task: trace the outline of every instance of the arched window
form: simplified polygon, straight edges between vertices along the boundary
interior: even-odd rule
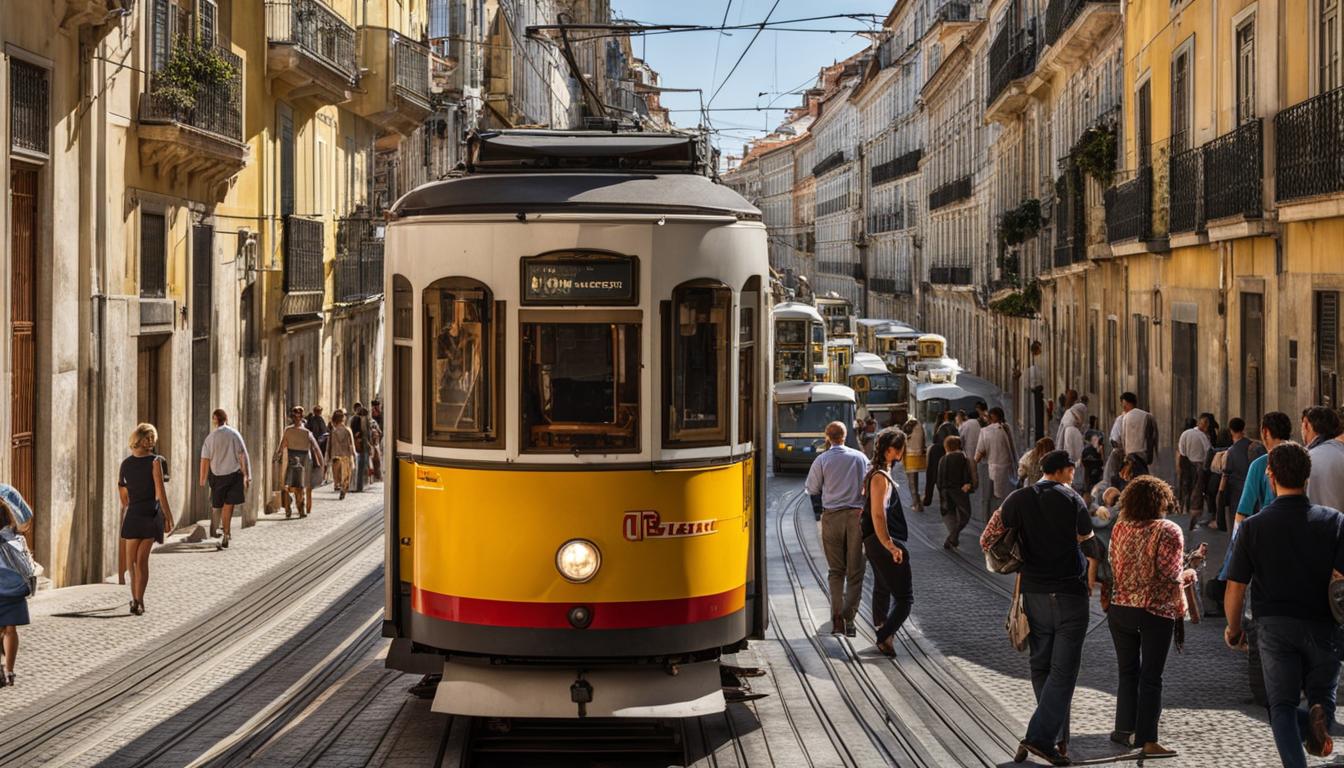
[[[422,342],[426,351],[425,442],[453,446],[500,447],[499,412],[503,337],[500,319],[502,307],[494,303],[489,288],[477,280],[450,276],[436,281],[424,290],[425,337]]]
[[[730,288],[714,281],[695,280],[674,288],[669,313],[664,316],[664,397],[665,405],[664,444],[669,447],[724,445],[728,443],[729,361],[732,297]]]

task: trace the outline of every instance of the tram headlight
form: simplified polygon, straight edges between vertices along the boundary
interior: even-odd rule
[[[596,545],[589,541],[581,539],[574,539],[562,544],[556,555],[556,567],[562,576],[573,583],[584,583],[592,579],[600,568],[601,556]]]

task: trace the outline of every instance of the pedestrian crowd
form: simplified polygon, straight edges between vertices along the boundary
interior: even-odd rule
[[[1052,436],[1044,436],[1045,419],[1037,420],[1035,442],[1019,456],[1003,410],[980,403],[974,412],[948,410],[935,415],[930,440],[919,421],[878,429],[870,418],[858,423],[860,450],[845,446],[846,424],[827,426],[827,448],[815,459],[804,485],[817,510],[827,563],[833,633],[854,637],[866,564],[873,571],[873,622],[879,652],[894,655],[894,635],[910,614],[914,596],[906,513],[933,507],[935,491],[947,533],[944,548],[956,549],[972,515],[972,496],[979,490],[986,522],[980,541],[990,568],[1016,577],[1008,634],[1015,647],[1029,652],[1030,677],[1037,704],[1014,759],[1033,755],[1053,765],[1070,765],[1070,713],[1094,596],[1105,613],[1117,669],[1116,709],[1110,739],[1141,761],[1176,755],[1159,737],[1164,670],[1171,648],[1183,648],[1185,622],[1226,614],[1226,644],[1248,652],[1251,693],[1267,711],[1283,766],[1306,766],[1306,755],[1330,755],[1344,633],[1344,440],[1340,412],[1324,407],[1307,408],[1298,423],[1302,442],[1293,442],[1294,421],[1284,412],[1265,412],[1252,430],[1240,416],[1221,427],[1211,412],[1190,420],[1175,442],[1175,483],[1154,476],[1159,442],[1157,421],[1129,391],[1120,395],[1119,412],[1108,433],[1101,431],[1085,397],[1070,389],[1059,396],[1059,423]],[[1207,554],[1207,544],[1186,551],[1186,532],[1202,525],[1233,534],[1220,571],[1202,589],[1211,606],[1202,606],[1198,574]],[[918,474],[926,474],[921,495]]]

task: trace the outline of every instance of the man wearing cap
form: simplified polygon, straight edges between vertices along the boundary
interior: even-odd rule
[[[1076,466],[1066,451],[1054,450],[1042,459],[1043,478],[1035,484],[1011,493],[982,536],[982,547],[1002,528],[1016,529],[1023,557],[1020,573],[1020,589],[1030,630],[1030,669],[1037,706],[1019,748],[1019,760],[1031,753],[1055,765],[1069,765],[1067,754],[1071,703],[1081,663],[1081,655],[1088,624],[1090,589],[1087,581],[1088,565],[1080,544],[1094,537],[1091,520],[1082,497],[1072,488]]]
[[[821,497],[823,510],[821,520],[823,548],[828,562],[828,580],[832,619],[832,634],[845,634],[850,637],[856,636],[855,618],[858,610],[866,567],[866,561],[863,549],[860,515],[864,500],[863,485],[869,464],[867,457],[860,451],[845,445],[847,427],[839,421],[828,424],[825,430],[827,448],[813,461],[805,485],[807,494]]]

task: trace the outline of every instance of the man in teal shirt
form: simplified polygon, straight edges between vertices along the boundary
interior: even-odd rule
[[[1249,466],[1242,494],[1237,507],[1233,532],[1246,519],[1265,507],[1275,496],[1266,474],[1268,454],[1275,447],[1291,438],[1292,423],[1287,414],[1279,411],[1265,413],[1261,421],[1261,437],[1267,452],[1253,461]],[[1229,553],[1233,548],[1229,544]]]

